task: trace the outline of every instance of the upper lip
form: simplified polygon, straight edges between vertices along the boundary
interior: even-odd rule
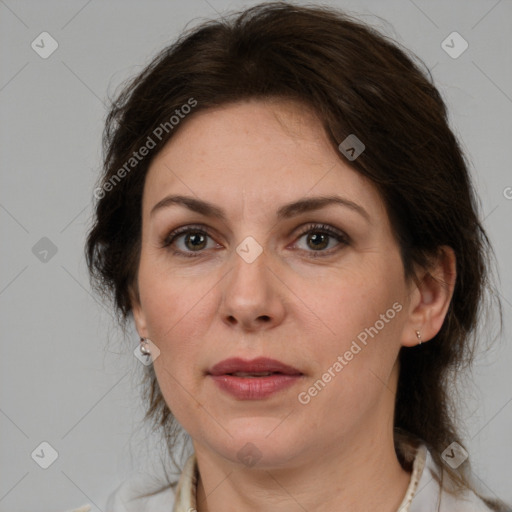
[[[271,372],[289,375],[300,375],[303,373],[295,368],[273,359],[265,358],[261,357],[253,360],[246,360],[239,358],[232,358],[224,360],[214,365],[208,372],[211,375],[215,376],[241,372],[248,373]]]

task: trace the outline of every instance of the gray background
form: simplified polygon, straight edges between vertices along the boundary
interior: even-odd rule
[[[2,185],[0,191],[1,256],[0,305],[2,343],[0,403],[0,511],[60,511],[85,503],[95,503],[94,511],[104,509],[106,496],[133,471],[158,472],[157,439],[143,425],[139,386],[143,365],[132,355],[138,341],[134,330],[125,339],[112,320],[111,313],[91,295],[83,253],[85,234],[89,225],[101,154],[101,134],[105,113],[104,100],[123,80],[138,72],[159,49],[176,37],[190,20],[210,17],[257,3],[219,0],[155,1],[28,1],[0,0],[1,73],[0,78],[0,124]],[[475,469],[486,485],[485,491],[511,501],[512,418],[511,353],[512,286],[510,220],[512,213],[511,137],[512,133],[512,4],[510,0],[450,1],[403,0],[387,1],[337,1],[325,2],[347,9],[407,46],[425,61],[449,106],[452,126],[468,154],[482,203],[484,222],[497,253],[505,318],[504,333],[492,349],[480,353],[474,373],[475,385],[467,387],[466,436]],[[469,48],[455,60],[444,51],[440,43],[455,30],[469,42]],[[30,46],[42,31],[49,32],[60,46],[48,59],[42,59]],[[58,457],[48,469],[42,469],[30,455],[45,440],[58,452]],[[58,250],[54,255],[41,252],[49,243],[46,236]]]

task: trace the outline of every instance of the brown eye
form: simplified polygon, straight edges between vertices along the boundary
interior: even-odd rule
[[[173,252],[174,254],[186,256],[198,256],[202,255],[203,251],[208,248],[208,239],[212,238],[204,229],[192,226],[186,226],[177,229],[172,232],[165,238],[161,244],[161,248],[167,248]]]
[[[300,239],[306,236],[306,249],[301,249],[309,252],[312,257],[318,257],[331,255],[332,253],[349,244],[349,237],[341,231],[324,224],[318,225],[308,225],[298,238]],[[329,245],[333,239],[337,242],[334,246],[327,250],[325,250]]]
[[[206,244],[206,238],[205,234],[198,232],[190,232],[185,234],[184,243],[186,247],[192,250],[197,250],[204,249]]]
[[[307,240],[308,246],[316,250],[318,249],[322,249],[326,248],[329,242],[330,235],[323,233],[313,232],[312,234],[310,233],[307,234]]]

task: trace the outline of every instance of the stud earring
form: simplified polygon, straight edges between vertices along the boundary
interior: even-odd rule
[[[419,345],[423,344],[422,343],[421,334],[419,330],[416,330],[416,335],[419,341]]]
[[[149,347],[149,345],[146,338],[140,337],[140,349],[141,353],[145,356],[149,356],[151,353]]]

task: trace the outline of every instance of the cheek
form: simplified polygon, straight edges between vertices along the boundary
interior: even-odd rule
[[[403,280],[400,265],[388,264],[369,265],[356,269],[352,268],[333,276],[314,294],[309,293],[313,310],[319,312],[318,317],[321,321],[309,322],[309,330],[305,338],[310,346],[313,376],[309,385],[314,385],[313,394],[319,389],[318,396],[314,398],[317,408],[329,416],[338,407],[346,413],[349,409],[356,416],[369,406],[384,391],[400,348],[400,336],[405,317]],[[319,327],[319,331],[310,328],[314,323]]]
[[[312,377],[301,390],[301,406],[305,415],[333,419],[328,428],[323,424],[322,429],[333,429],[333,436],[338,435],[340,429],[348,428],[372,410],[383,396],[389,393],[389,381],[400,347],[399,341],[405,315],[405,310],[400,293],[401,287],[394,274],[382,270],[378,272],[352,272],[331,281],[314,298],[315,307],[324,327],[320,330],[327,335],[319,335],[312,330],[305,336],[312,363]],[[388,286],[393,281],[396,286]]]
[[[153,364],[162,391],[166,400],[170,398],[168,390],[172,390],[172,396],[179,395],[179,383],[186,387],[189,380],[189,373],[197,358],[199,347],[198,318],[204,317],[203,312],[204,304],[200,299],[205,293],[197,280],[193,285],[188,281],[169,274],[165,274],[150,266],[145,268],[141,265],[139,273],[139,290],[148,332],[148,336],[161,352]]]
[[[316,317],[316,322],[311,322],[311,326],[316,323],[322,326],[322,333],[335,342],[346,341],[378,322],[377,326],[382,332],[382,322],[384,322],[387,332],[397,315],[397,309],[403,309],[403,284],[399,272],[391,265],[375,265],[356,268],[345,268],[331,274],[324,279],[315,282],[315,286],[311,286],[311,282],[303,282],[303,288],[297,290],[297,295],[304,297],[312,315],[308,315],[309,319]],[[393,308],[394,303],[400,304]],[[383,314],[385,319],[380,319]]]
[[[216,283],[215,276],[208,273],[196,274],[190,272],[183,274],[155,258],[151,261],[149,257],[141,263],[139,271],[139,289],[148,328],[155,340],[163,343],[170,339],[182,337],[184,329],[191,336],[198,319],[203,317],[202,312],[208,300],[208,293]]]
[[[192,398],[198,396],[197,382],[200,371],[198,365],[205,336],[200,334],[202,318],[207,318],[205,309],[206,301],[201,299],[207,291],[196,281],[191,282],[173,277],[148,278],[141,290],[141,299],[144,305],[149,337],[158,346],[160,353],[154,364],[155,373],[165,402],[179,420],[189,425],[190,419],[200,414],[198,402]]]

